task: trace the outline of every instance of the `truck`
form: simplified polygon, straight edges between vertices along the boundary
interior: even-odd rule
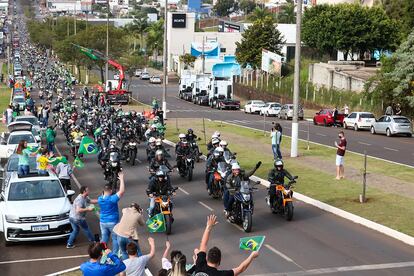
[[[199,105],[208,105],[209,103],[209,92],[208,94],[209,87],[211,80],[211,75],[209,74],[198,74],[196,75],[195,76],[195,80],[194,84],[192,88],[192,102]]]
[[[178,97],[181,99],[186,99],[190,96],[191,98],[192,88],[192,84],[194,83],[196,75],[190,71],[184,71],[181,75],[181,77],[179,81],[179,88]]]
[[[209,90],[209,97],[208,99],[210,107],[220,109],[232,109],[236,110],[240,109],[240,102],[233,99],[233,77],[220,77],[214,76],[210,79]]]

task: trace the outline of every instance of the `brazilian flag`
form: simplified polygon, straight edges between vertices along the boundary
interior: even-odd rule
[[[87,136],[86,136],[82,138],[78,151],[78,154],[94,154],[98,153],[98,148],[93,139]]]
[[[84,162],[78,157],[76,157],[73,163],[73,166],[77,168],[83,168],[84,166]]]
[[[94,131],[94,136],[96,137],[101,135],[102,131],[102,129],[103,128],[99,127]]]
[[[39,149],[39,147],[31,146],[28,145],[27,148],[30,152],[34,152],[33,153],[38,151]]]
[[[52,166],[56,166],[60,163],[62,163],[67,164],[67,160],[66,158],[62,156],[63,157],[54,157],[49,159],[49,164],[54,165]]]
[[[150,233],[165,232],[166,230],[164,215],[161,213],[158,214],[148,219],[146,222],[147,227]]]
[[[258,251],[261,247],[265,239],[265,236],[253,236],[255,237],[250,237],[240,238],[240,243],[239,248],[243,250],[252,251]]]

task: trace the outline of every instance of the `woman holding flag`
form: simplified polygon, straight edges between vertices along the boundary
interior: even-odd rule
[[[26,140],[21,140],[18,145],[16,151],[19,157],[18,164],[18,175],[21,176],[29,174],[30,170],[29,163],[29,156],[36,156],[36,152],[33,152],[28,148]]]

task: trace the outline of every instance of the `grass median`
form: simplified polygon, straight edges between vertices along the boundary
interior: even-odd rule
[[[413,236],[412,218],[414,217],[414,197],[410,193],[413,189],[414,169],[374,159],[368,157],[368,171],[367,202],[362,205],[359,201],[359,196],[362,191],[362,179],[363,157],[357,154],[347,153],[345,157],[346,179],[339,181],[335,181],[335,149],[310,143],[309,151],[305,142],[299,142],[299,149],[301,156],[295,159],[287,157],[284,158],[285,166],[292,174],[300,176],[295,190],[313,198],[400,231]],[[208,140],[211,134],[216,130],[220,131],[223,138],[229,142],[229,147],[233,152],[237,152],[237,158],[244,168],[251,169],[260,159],[263,163],[256,175],[266,179],[268,171],[273,167],[273,156],[271,150],[270,137],[262,132],[213,121],[204,120],[206,139]],[[166,139],[176,142],[178,138],[178,134],[184,132],[191,127],[201,139],[199,148],[205,151],[204,130],[202,119],[169,119]],[[283,136],[282,149],[283,153],[290,152],[290,138]],[[400,183],[402,187],[393,187],[394,183]]]
[[[0,113],[1,111],[3,115],[5,112],[10,102],[10,97],[11,89],[6,86],[7,85],[1,84],[0,85]],[[7,129],[6,125],[2,123],[0,123],[0,133],[6,131]]]

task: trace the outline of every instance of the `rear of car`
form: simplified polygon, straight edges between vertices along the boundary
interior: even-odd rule
[[[293,104],[286,104],[284,105],[283,105],[279,113],[279,119],[286,119],[286,120],[294,118],[293,117]],[[304,116],[304,112],[302,107],[300,105],[299,107],[298,116],[300,120],[303,120]]]
[[[409,137],[413,136],[412,135],[413,130],[412,125],[409,119],[405,117],[401,116],[392,116],[392,119],[389,127],[392,135],[398,135],[400,134],[405,135]]]

